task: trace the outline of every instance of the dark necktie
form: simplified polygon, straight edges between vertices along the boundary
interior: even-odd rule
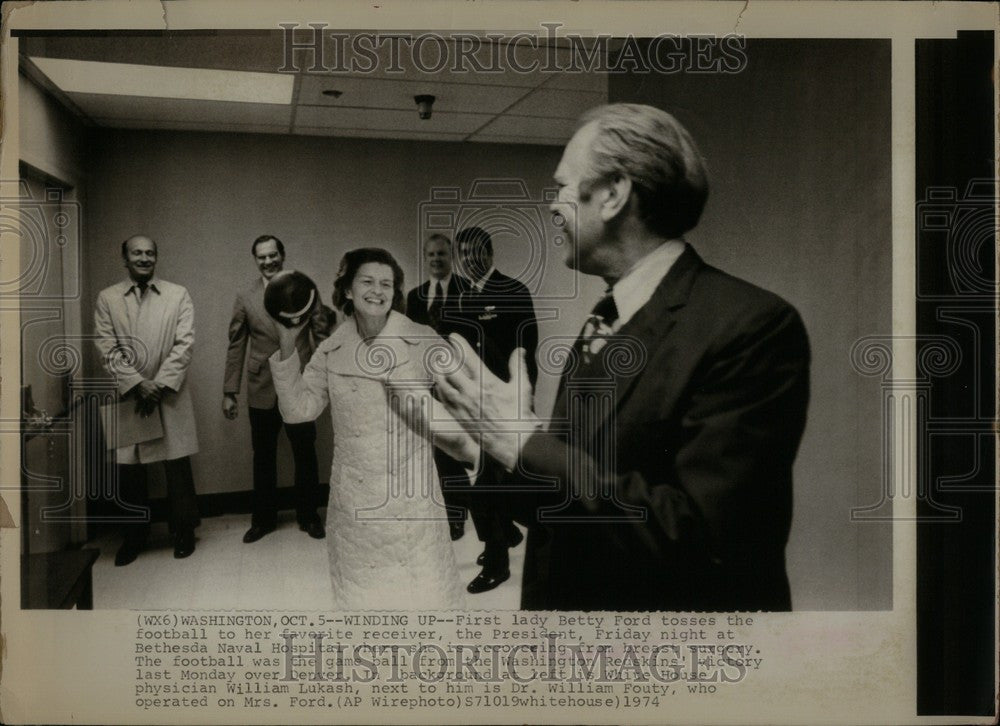
[[[610,287],[603,298],[596,304],[584,325],[580,338],[580,351],[583,357],[583,364],[589,364],[607,342],[607,338],[612,332],[612,328],[618,317],[618,311]]]
[[[435,284],[435,290],[434,297],[428,309],[428,317],[430,326],[437,330],[439,329],[442,309],[444,304],[444,291],[439,279]]]
[[[589,365],[607,341],[607,337],[611,334],[613,323],[618,319],[618,310],[609,287],[604,296],[593,308],[573,346],[573,353],[568,358],[559,382],[555,407],[553,411],[553,418],[562,418],[566,413],[568,404],[563,395],[570,377],[582,367]]]
[[[139,300],[142,300],[148,288],[148,282],[136,282],[137,296]]]

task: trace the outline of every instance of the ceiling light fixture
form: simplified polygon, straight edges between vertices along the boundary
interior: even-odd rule
[[[427,120],[431,118],[432,112],[432,106],[436,99],[435,95],[422,94],[414,96],[414,99],[417,105],[419,118],[423,120]]]
[[[291,104],[295,77],[289,74],[114,63],[43,57],[30,57],[30,61],[60,89],[66,93],[97,94],[195,100],[273,104]]]

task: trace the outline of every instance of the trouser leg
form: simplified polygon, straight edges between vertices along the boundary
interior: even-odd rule
[[[277,521],[277,497],[276,493],[277,481],[276,459],[277,441],[282,422],[277,406],[270,409],[249,408],[253,455],[253,483],[254,493],[252,525],[265,528],[273,528]]]
[[[318,477],[318,465],[315,447],[316,429],[314,422],[307,422],[296,424],[283,424],[291,446],[295,468],[294,490],[297,521],[302,525],[317,519]]]
[[[510,517],[494,495],[500,473],[491,469],[486,469],[481,473],[474,486],[469,489],[469,508],[478,538],[484,543],[484,571],[508,569],[509,564],[509,543],[514,535],[511,530],[515,529]]]
[[[145,542],[148,536],[150,524],[148,481],[146,466],[141,464],[118,465],[117,469],[119,486],[119,498],[122,503],[146,509],[142,519],[126,522],[122,529],[125,540],[130,544],[141,545]],[[129,512],[128,516],[133,517],[138,515],[134,512]]]
[[[200,524],[200,518],[198,510],[192,469],[189,456],[176,459],[164,461],[169,509],[169,526],[171,532],[183,532],[192,530]]]
[[[442,493],[447,510],[448,520],[453,523],[461,523],[465,521],[467,513],[466,503],[468,494],[469,484],[468,474],[462,464],[438,449],[434,449],[434,455]]]

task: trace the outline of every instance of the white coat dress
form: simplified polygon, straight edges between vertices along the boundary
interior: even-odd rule
[[[394,394],[411,395],[422,405],[430,405],[430,378],[427,371],[428,361],[444,343],[432,328],[415,323],[393,310],[382,332],[369,344],[361,339],[353,318],[347,318],[329,338],[321,343],[301,374],[298,355],[280,361],[280,350],[269,359],[281,413],[288,424],[313,420],[330,404],[334,435],[334,448],[326,526],[334,610],[412,610],[461,609],[465,607],[464,589],[460,581],[431,446],[426,438],[413,432],[390,405],[387,382],[392,382]]]

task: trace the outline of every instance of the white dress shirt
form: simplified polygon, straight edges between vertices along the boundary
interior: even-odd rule
[[[477,292],[481,293],[487,281],[492,275],[496,269],[494,264],[491,266],[480,279],[472,283],[471,287]]]
[[[442,278],[438,279],[433,277],[429,278],[429,284],[427,300],[427,309],[429,310],[436,296],[436,286],[439,281],[441,285],[443,294],[442,297],[442,305],[447,301],[449,283],[452,277],[452,273],[450,273]]]
[[[616,332],[632,318],[637,311],[647,303],[660,283],[686,248],[686,244],[683,240],[673,239],[662,244],[637,262],[612,286],[612,293],[619,316],[612,327],[612,331]]]

